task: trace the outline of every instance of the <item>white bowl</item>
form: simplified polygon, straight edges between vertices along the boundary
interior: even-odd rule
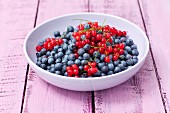
[[[149,49],[149,44],[148,39],[144,32],[137,26],[131,22],[122,18],[115,16],[105,14],[93,13],[78,13],[74,14],[71,14],[57,17],[47,21],[41,24],[32,30],[27,36],[24,43],[24,51],[26,58],[31,66],[37,74],[40,77],[46,81],[56,86],[66,89],[80,91],[89,91],[100,90],[108,88],[115,86],[124,82],[133,76],[141,67],[143,65],[148,53]],[[130,68],[124,71],[111,75],[102,77],[86,78],[81,78],[67,77],[54,74],[46,71],[42,69],[35,64],[36,60],[36,49],[35,51],[36,46],[40,39],[44,39],[48,37],[49,36],[53,37],[53,32],[57,30],[61,32],[65,31],[66,30],[66,26],[70,25],[74,26],[78,25],[81,21],[73,21],[73,19],[86,19],[92,21],[98,21],[101,25],[104,20],[105,17],[106,19],[105,25],[108,24],[112,26],[115,26],[117,29],[124,30],[128,31],[128,35],[129,35],[131,39],[133,39],[135,43],[138,47],[139,54],[138,59],[139,57],[139,61],[137,64]]]

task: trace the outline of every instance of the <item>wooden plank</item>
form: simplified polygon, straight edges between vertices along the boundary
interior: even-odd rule
[[[154,0],[154,4],[149,0],[139,0],[140,2],[139,1],[142,10],[146,28],[148,36],[150,40],[153,54],[154,58],[155,61],[154,61],[157,71],[157,75],[160,86],[161,91],[164,104],[166,108],[166,112],[170,112],[170,87],[169,89],[170,84],[169,79],[170,81],[170,75],[169,77],[170,69],[170,65],[169,58],[170,52],[168,49],[170,48],[168,48],[170,40],[169,38],[170,32],[169,33],[170,19],[170,6],[169,8],[170,1],[168,0],[164,0],[160,1],[158,0]]]
[[[126,82],[116,87],[101,91],[99,91],[95,92],[95,109],[96,113],[161,113],[165,112],[164,109],[162,101],[155,72],[154,67],[152,60],[151,54],[149,53],[145,64],[135,76]],[[139,26],[143,29],[144,29],[142,20],[137,0],[127,0],[129,1],[121,0],[99,0],[101,1],[95,0],[90,0],[90,11],[95,12],[105,13],[117,15],[127,19],[133,22]]]
[[[29,31],[33,28],[35,15],[36,12],[37,0],[31,0],[27,1],[21,0],[0,0],[0,32],[1,30],[0,37],[1,41],[0,48],[0,113],[19,113],[21,109],[23,95],[23,91],[25,82],[26,69],[27,63],[25,59],[24,58],[23,47],[22,49],[24,39],[28,31]]]
[[[61,89],[50,84],[44,81],[38,77],[37,76],[32,69],[29,72],[27,84],[26,96],[24,104],[24,113],[74,113],[79,113],[81,112],[88,113],[92,112],[91,107],[91,92],[78,92]],[[41,0],[40,3],[39,11],[38,16],[38,23],[50,18],[64,14],[69,13],[84,11],[88,10],[87,2],[86,0],[82,0],[78,2],[74,0],[69,0],[71,1],[65,0]]]

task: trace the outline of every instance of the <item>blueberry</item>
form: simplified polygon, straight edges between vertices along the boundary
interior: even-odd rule
[[[60,75],[62,73],[59,71],[55,71],[55,74]]]
[[[76,28],[75,27],[74,32],[76,32],[80,29]]]
[[[67,71],[66,73],[65,71],[64,76],[68,76]]]
[[[58,54],[55,54],[54,58],[57,59],[58,58]]]
[[[97,59],[94,59],[97,64],[98,62],[99,64],[100,60],[96,58]]]
[[[93,54],[94,59],[95,58],[99,58],[101,55],[99,51],[95,51]]]
[[[62,58],[64,56],[63,52],[58,52],[57,56],[58,54],[58,58]]]
[[[46,69],[47,68],[45,64],[41,64],[41,68],[44,69]]]
[[[67,44],[63,44],[63,48],[62,46],[63,50],[67,51],[66,50],[68,49],[68,45]]]
[[[51,52],[49,51],[47,51],[46,56],[50,56],[51,54]]]
[[[68,26],[67,28],[67,32],[74,32],[74,27],[72,26]]]
[[[64,43],[67,43],[69,41],[67,39],[63,39]]]
[[[132,50],[131,49],[129,46],[126,46],[125,49],[128,53],[131,53]]]
[[[75,61],[75,65],[76,63],[79,67],[81,65],[81,61],[78,59],[76,59]]]
[[[138,59],[137,56],[133,56],[132,58],[134,59]]]
[[[84,65],[88,64],[88,61],[87,60],[83,60],[82,59],[81,64]]]
[[[46,64],[48,60],[47,58],[42,58],[42,60],[41,60],[43,64]]]
[[[83,48],[87,51],[90,49],[90,45],[88,44],[86,44]]]
[[[42,65],[41,64],[41,61],[37,61],[36,64],[38,66]]]
[[[42,56],[40,52],[37,52],[36,54],[37,58]]]
[[[113,56],[110,54],[109,56],[111,61],[113,58]]]
[[[76,41],[75,37],[74,39],[73,37],[71,40],[72,43],[75,43]]]
[[[79,50],[78,48],[78,53],[79,55],[83,55],[85,52],[86,51],[82,48],[80,48]]]
[[[83,57],[81,56],[78,57],[79,60],[83,60]]]
[[[101,54],[100,60],[103,61],[105,60],[103,59],[107,56],[105,54]]]
[[[138,59],[132,59],[133,63],[134,64],[138,63]]]
[[[42,55],[45,55],[47,51],[46,50],[44,47],[41,51],[40,51]]]
[[[98,65],[99,69],[100,69],[105,66],[105,63],[103,61],[102,63],[98,63]]]
[[[125,58],[127,59],[127,60],[132,58],[133,57],[129,54],[127,54]]]
[[[54,37],[56,37],[61,36],[59,31],[55,31],[54,33]]]
[[[115,61],[113,62],[116,67],[119,63],[118,59],[117,61]]]
[[[75,63],[73,61],[69,61],[68,60],[67,65],[70,66]]]
[[[63,59],[68,60],[69,55],[64,55]]]
[[[38,57],[37,60],[40,61],[42,60],[42,57]]]
[[[121,55],[119,56],[120,60],[124,60],[125,58],[125,56],[123,55]]]
[[[87,37],[85,35],[81,35],[81,40],[83,40]]]
[[[87,60],[90,59],[90,55],[88,53],[84,53],[83,55],[83,59]]]
[[[108,66],[109,70],[112,70],[110,71],[114,70],[114,66],[113,63],[109,63]]]
[[[73,60],[77,59],[76,58],[74,54],[70,54],[68,58],[68,59],[73,61]]]
[[[70,46],[69,44],[69,49],[71,50],[75,50],[76,49],[76,45],[75,44],[71,42]]]
[[[83,70],[83,66],[80,65],[79,68],[80,72],[81,71]]]
[[[50,57],[49,59],[48,57],[48,64],[53,64],[54,63],[54,59]]]
[[[101,73],[101,76],[108,76],[104,73]]]
[[[55,67],[55,70],[61,70],[63,65],[62,63],[56,63],[54,67]]]
[[[116,38],[114,41],[114,43],[118,44],[119,42],[120,44],[120,40]]]
[[[89,24],[85,24],[84,27],[84,29],[89,29],[90,27],[90,25]]]
[[[49,71],[52,73],[55,73],[55,69],[53,68],[52,67]]]
[[[121,69],[119,67],[115,67],[114,72],[115,73],[117,73],[121,71]]]
[[[101,71],[98,71],[92,76],[96,77],[100,77],[101,75]]]
[[[131,39],[127,39],[126,41],[126,45],[130,46],[133,45],[133,40]]]
[[[138,50],[137,49],[133,49],[132,51],[132,55],[134,55],[138,56],[139,54]]]
[[[119,64],[118,66],[121,70],[125,70],[125,66],[124,68],[123,64]]]
[[[58,58],[58,60],[57,58],[55,62],[57,63],[61,63],[61,58]]]
[[[111,75],[113,74],[113,71],[110,71],[106,74]]]
[[[47,70],[50,70],[51,68],[51,66],[47,66]]]
[[[124,51],[124,55],[127,55],[128,53],[125,49]]]
[[[111,46],[110,42],[106,42],[107,47],[108,46]]]
[[[60,48],[59,47],[58,52],[62,52],[63,50],[64,49]]]
[[[120,40],[121,42],[125,42],[126,40],[126,38],[125,37],[121,37]]]
[[[57,52],[59,48],[58,44],[57,46],[54,47],[54,51]]]
[[[51,51],[51,56],[55,56],[56,52],[55,51]]]
[[[133,60],[132,59],[128,59],[126,62],[128,66],[132,66],[133,64]]]
[[[137,49],[137,47],[134,43],[132,46],[131,44],[131,49]]]
[[[67,55],[71,54],[73,52],[70,50],[68,50],[64,53]]]
[[[127,65],[128,64],[124,61],[121,61],[121,63],[125,68]]]
[[[109,69],[107,66],[103,66],[101,69],[101,70],[103,73],[107,73]]]
[[[39,46],[43,46],[44,41],[43,43],[43,41],[39,41],[38,44]]]

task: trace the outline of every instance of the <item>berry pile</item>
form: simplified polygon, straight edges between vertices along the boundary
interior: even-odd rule
[[[39,42],[36,48],[37,54],[36,52],[37,60],[36,64],[40,67],[52,73],[56,73],[57,75],[61,75],[71,77],[96,77],[105,76],[117,73],[127,69],[134,65],[138,62],[138,57],[139,53],[136,46],[133,41],[133,40],[128,38],[126,31],[122,31],[108,25],[99,25],[98,22],[92,22],[88,21],[88,22],[84,24],[80,24],[75,28],[72,26],[68,26],[66,31],[62,34],[58,31],[54,32],[54,38],[48,38]]]

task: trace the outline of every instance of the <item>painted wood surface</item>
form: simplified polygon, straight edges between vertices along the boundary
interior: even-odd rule
[[[78,92],[61,89],[50,84],[49,84],[41,79],[36,75],[32,69],[29,71],[28,78],[26,92],[26,94],[24,104],[24,108],[23,112],[26,113],[90,113],[92,112],[91,107],[91,92]],[[71,1],[65,0],[40,0],[37,22],[39,23],[43,22],[43,21],[60,15],[69,13],[87,11],[88,7],[87,3],[89,3],[85,0],[82,0],[78,2],[74,0],[69,0]]]
[[[23,51],[23,47],[22,49],[24,39],[28,32],[29,31],[33,28],[35,17],[37,2],[36,0],[30,0],[26,1],[22,0],[0,0],[0,43],[1,41],[0,48],[0,113],[19,113],[21,109],[22,104],[23,92],[25,81],[25,77],[26,73],[27,63],[24,57]]]
[[[157,71],[157,75],[158,79],[161,89],[162,96],[166,107],[166,112],[170,113],[170,73],[170,66],[169,57],[170,53],[168,45],[169,47],[170,37],[169,39],[170,31],[169,33],[170,19],[170,10],[169,3],[170,5],[170,0],[164,0],[160,1],[158,0],[154,0],[154,4],[149,0],[138,0],[141,2],[139,2],[141,7],[145,25],[146,26],[147,34],[150,40],[152,49],[153,55],[155,62],[154,61]]]
[[[95,92],[95,109],[96,113],[163,113],[165,112],[164,107],[162,102],[158,84],[152,59],[150,52],[145,63],[145,64],[135,76],[126,82],[116,87],[105,90]],[[89,4],[90,4],[90,11],[117,15],[127,19],[133,22],[139,26],[144,30],[143,22],[137,0],[127,0],[129,1],[121,0],[99,0],[101,1],[95,0],[91,0]]]

